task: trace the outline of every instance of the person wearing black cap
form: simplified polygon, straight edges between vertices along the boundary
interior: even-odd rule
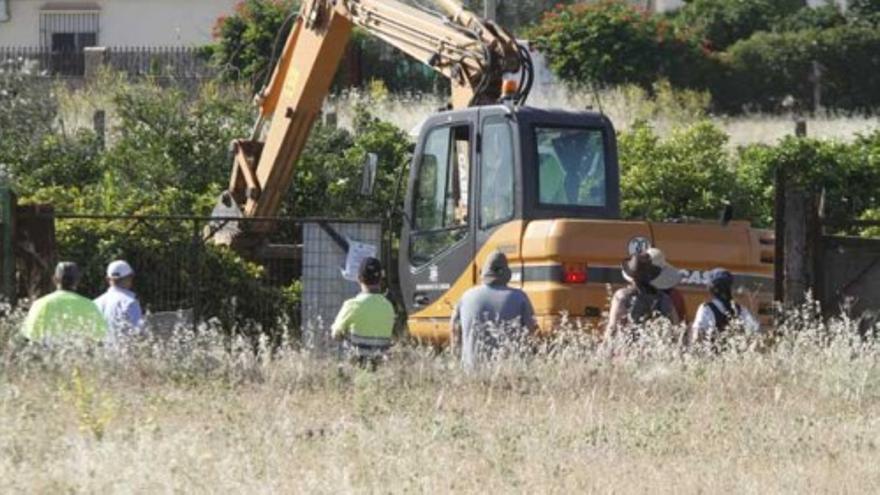
[[[98,341],[107,337],[108,325],[94,302],[80,295],[75,292],[80,279],[80,271],[75,262],[60,262],[56,267],[53,279],[56,287],[55,291],[33,302],[29,310],[21,330],[22,335],[31,341],[46,342],[54,338],[76,336]]]
[[[359,267],[358,278],[361,288],[361,293],[344,303],[331,327],[332,337],[337,340],[348,340],[353,350],[353,356],[359,365],[373,369],[382,361],[391,345],[395,318],[394,307],[381,292],[382,274],[383,270],[381,262],[377,259],[369,257],[362,260]]]
[[[644,252],[632,256],[622,263],[622,271],[623,277],[630,285],[616,291],[612,298],[608,321],[605,334],[606,339],[614,337],[618,331],[629,325],[638,325],[656,317],[665,317],[673,324],[678,324],[679,319],[671,299],[668,295],[654,287],[651,282],[661,274],[662,269],[652,263],[650,255]]]
[[[507,285],[512,277],[507,258],[503,253],[496,251],[489,256],[483,267],[481,275],[483,283],[466,291],[454,309],[450,322],[453,348],[460,351],[462,364],[467,368],[474,369],[480,361],[492,358],[502,347],[538,329],[533,308],[527,295],[520,289],[512,288]]]
[[[760,325],[750,311],[733,300],[733,292],[734,277],[732,273],[719,267],[709,272],[706,281],[708,291],[712,299],[699,307],[690,332],[689,342],[694,343],[700,341],[713,341],[725,332],[732,322],[736,321],[740,323],[745,330],[751,333],[759,331]]]

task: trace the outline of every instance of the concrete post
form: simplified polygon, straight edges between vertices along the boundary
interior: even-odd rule
[[[86,47],[84,50],[84,76],[86,81],[90,82],[95,80],[101,68],[106,63],[108,51],[106,47]]]

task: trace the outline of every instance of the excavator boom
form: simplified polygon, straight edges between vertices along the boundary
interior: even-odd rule
[[[293,180],[294,169],[342,59],[353,28],[358,26],[433,68],[452,82],[451,106],[455,108],[494,103],[499,100],[502,78],[507,74],[525,74],[524,68],[531,68],[528,54],[507,31],[468,12],[455,0],[438,0],[438,5],[446,12],[446,16],[412,7],[394,0],[311,0],[303,3],[267,86],[257,96],[259,116],[252,138],[233,142],[234,164],[228,192],[223,199],[227,206],[237,205],[244,217],[270,217],[276,214]],[[259,234],[269,229],[269,223],[257,222],[248,227],[250,231]],[[519,103],[524,102],[529,84],[523,84],[524,89],[512,97]]]

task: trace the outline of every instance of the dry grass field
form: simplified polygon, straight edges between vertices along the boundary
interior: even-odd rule
[[[707,113],[709,98],[707,94],[685,91],[676,91],[662,85],[655,97],[650,97],[641,89],[634,87],[622,87],[605,91],[597,99],[596,94],[580,90],[572,91],[560,87],[535,89],[527,104],[541,108],[555,108],[571,110],[600,109],[611,119],[618,131],[627,131],[633,123],[640,120],[649,122],[662,137],[678,128],[707,118],[729,136],[731,149],[752,144],[774,145],[783,138],[794,133],[794,116],[783,114],[747,114],[739,116],[717,116]],[[350,128],[357,103],[367,104],[371,112],[382,120],[393,123],[403,130],[413,133],[424,119],[445,104],[444,99],[431,95],[404,96],[392,95],[373,98],[368,94],[354,92],[329,98],[326,109],[336,112],[342,125]],[[880,129],[880,120],[875,116],[851,115],[821,113],[804,117],[807,123],[809,136],[822,139],[850,141],[860,134],[867,134]]]
[[[840,320],[830,325],[800,323],[770,350],[756,350],[742,343],[723,355],[684,354],[661,338],[646,338],[639,347],[604,346],[584,337],[521,359],[500,361],[473,373],[463,373],[449,356],[400,345],[388,365],[374,375],[338,365],[338,361],[285,347],[270,358],[210,336],[188,337],[161,346],[143,343],[123,351],[65,348],[47,350],[22,347],[6,336],[0,343],[0,493],[649,493],[876,493],[880,488],[880,346],[854,338],[852,323]]]

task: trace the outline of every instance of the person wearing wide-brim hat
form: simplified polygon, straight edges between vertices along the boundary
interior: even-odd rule
[[[686,307],[684,297],[676,287],[680,283],[682,278],[680,270],[668,262],[663,251],[656,247],[652,247],[646,251],[650,257],[653,264],[661,269],[660,273],[651,282],[652,286],[665,293],[671,298],[672,302],[680,321],[686,320]]]
[[[670,297],[651,284],[662,272],[662,268],[653,264],[648,253],[644,252],[633,255],[622,262],[621,266],[623,277],[629,285],[616,291],[612,298],[608,323],[606,329],[606,338],[613,337],[623,326],[640,324],[656,317],[664,317],[670,320],[673,324],[677,324],[679,320]]]

